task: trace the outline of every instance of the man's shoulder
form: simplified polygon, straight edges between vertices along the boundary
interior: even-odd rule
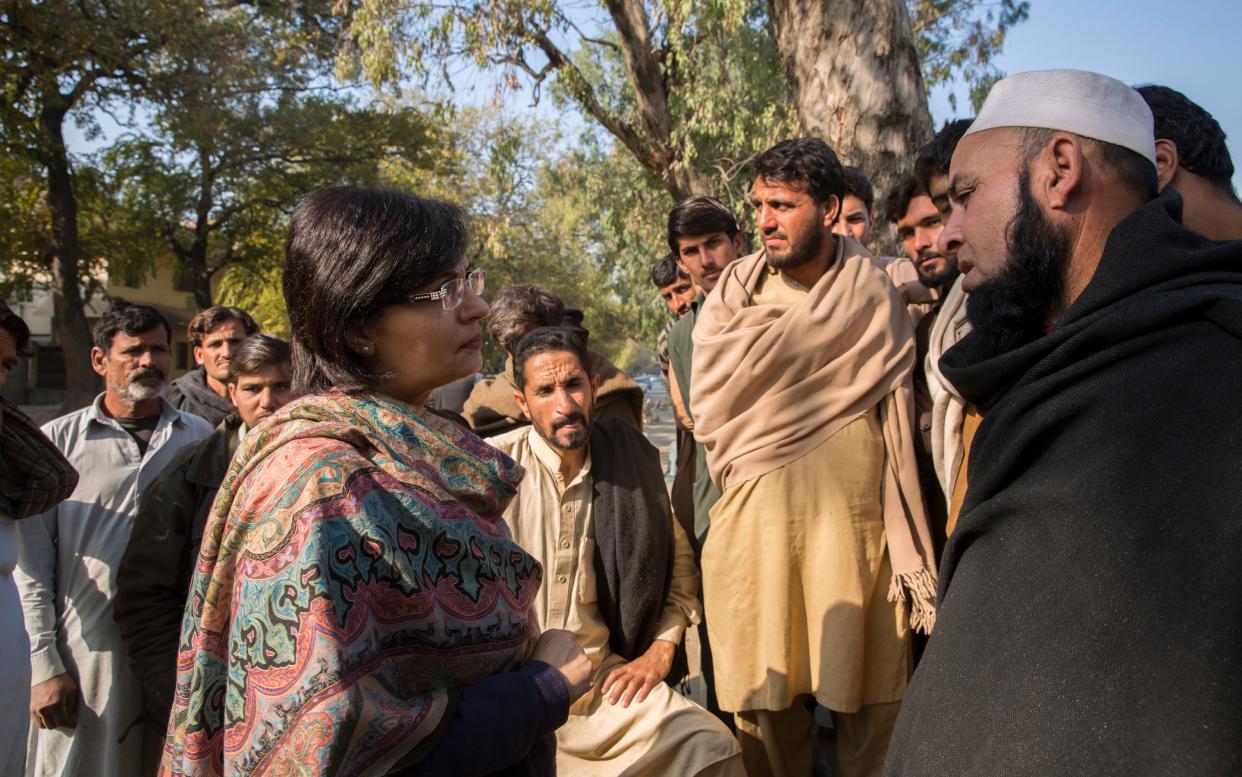
[[[85,407],[58,417],[47,422],[41,427],[41,431],[63,451],[75,436],[79,435],[96,413],[94,401]]]
[[[527,445],[528,438],[532,427],[528,426],[522,426],[485,439],[488,444],[516,460],[519,450]]]
[[[196,440],[208,437],[217,430],[204,418],[194,413],[173,407],[174,419],[182,424],[188,434]]]

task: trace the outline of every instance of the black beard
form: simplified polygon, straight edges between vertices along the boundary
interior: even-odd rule
[[[996,278],[978,286],[967,297],[967,316],[973,328],[972,338],[981,343],[982,352],[995,355],[1016,349],[1045,335],[1047,321],[1062,308],[1065,272],[1070,259],[1071,239],[1068,231],[1051,223],[1030,193],[1028,172],[1024,170],[1019,179],[1019,207],[1008,227],[1006,263]]]
[[[951,286],[960,274],[957,264],[956,258],[943,257],[946,264],[945,269],[937,273],[925,275],[920,267],[916,266],[920,283],[927,288],[938,289],[946,289]]]
[[[799,235],[788,235],[789,247],[784,257],[777,258],[769,251],[767,257],[767,262],[771,267],[781,270],[796,268],[805,265],[816,257],[828,236],[820,226],[822,219],[817,219],[809,224],[809,228]]]
[[[565,417],[553,423],[549,434],[544,437],[549,445],[555,449],[567,452],[582,448],[589,440],[591,428],[590,423],[584,414],[579,412]],[[583,427],[581,431],[572,435],[566,444],[559,443],[555,435],[562,427],[575,422],[581,423]]]

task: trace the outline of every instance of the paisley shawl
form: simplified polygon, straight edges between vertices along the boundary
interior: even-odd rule
[[[424,410],[380,396],[332,393],[298,399],[250,432],[238,450],[208,520],[182,627],[176,693],[161,770],[161,775],[383,775],[420,746],[429,747],[456,689],[510,668],[527,654],[533,636],[527,612],[542,579],[542,566],[514,542],[501,516],[523,474],[522,468],[472,434]]]

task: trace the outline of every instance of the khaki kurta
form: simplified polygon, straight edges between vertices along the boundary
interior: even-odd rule
[[[50,512],[18,522],[19,559],[15,577],[22,601],[31,650],[32,684],[37,684],[67,671],[77,682],[80,694],[76,729],[43,730],[32,727],[26,774],[44,777],[82,775],[128,777],[139,773],[143,740],[141,691],[129,668],[129,660],[111,609],[118,567],[128,543],[139,494],[183,446],[208,436],[213,431],[206,420],[162,402],[162,413],[144,456],[131,436],[102,410],[102,394],[91,406],[49,422],[42,429],[81,475],[72,496]]]
[[[557,731],[557,772],[561,777],[639,775],[693,775],[729,759],[736,761],[736,773],[742,775],[737,746],[729,731],[711,714],[675,692],[663,681],[656,686],[645,701],[626,708],[604,702],[600,690],[607,673],[626,661],[608,649],[609,630],[598,608],[593,542],[591,461],[589,453],[580,473],[568,484],[559,474],[560,457],[530,426],[489,439],[490,443],[515,459],[527,470],[518,492],[504,514],[516,541],[544,564],[544,580],[531,611],[540,628],[572,630],[595,668],[593,689],[572,706],[568,722]],[[657,638],[680,644],[687,624],[700,622],[699,583],[692,552],[683,530],[674,522],[674,563],[669,595],[657,627]]]
[[[801,694],[812,694],[821,705],[840,712],[856,712],[864,705],[899,701],[903,697],[911,667],[905,604],[887,601],[891,572],[886,546],[881,497],[885,449],[878,409],[871,409],[803,457],[763,475],[728,488],[710,512],[711,527],[702,556],[706,616],[716,667],[716,686],[720,707],[730,711],[787,709]],[[795,304],[807,291],[782,274],[771,269],[754,293],[755,304]]]

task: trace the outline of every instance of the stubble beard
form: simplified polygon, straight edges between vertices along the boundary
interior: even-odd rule
[[[787,235],[789,246],[787,250],[780,254],[773,253],[771,249],[767,249],[767,263],[772,267],[779,270],[785,270],[800,267],[814,260],[819,254],[829,234],[819,227],[818,221],[811,221],[806,229],[795,235]]]

